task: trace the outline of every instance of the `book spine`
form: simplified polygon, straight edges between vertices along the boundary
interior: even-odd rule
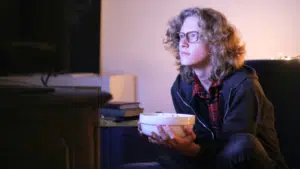
[[[125,116],[125,110],[119,109],[112,109],[106,108],[102,108],[101,107],[100,112],[101,115],[111,117],[118,116],[120,117]]]

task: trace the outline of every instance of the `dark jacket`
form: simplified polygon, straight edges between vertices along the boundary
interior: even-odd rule
[[[224,79],[220,94],[219,103],[220,115],[221,113],[223,121],[222,123],[221,132],[217,137],[211,128],[207,113],[204,115],[199,107],[205,106],[204,103],[199,102],[196,98],[192,96],[192,91],[193,83],[190,84],[183,81],[180,75],[177,77],[171,89],[171,93],[175,109],[177,113],[182,113],[195,114],[197,118],[194,128],[197,137],[195,142],[199,144],[201,148],[199,155],[196,159],[185,158],[189,160],[196,161],[207,160],[209,156],[217,153],[222,147],[224,142],[232,135],[238,133],[247,133],[255,135],[261,142],[271,159],[279,166],[286,166],[282,156],[280,152],[279,143],[274,125],[275,121],[273,105],[267,98],[264,93],[254,69],[248,66],[244,66],[244,67],[236,71],[231,75]]]

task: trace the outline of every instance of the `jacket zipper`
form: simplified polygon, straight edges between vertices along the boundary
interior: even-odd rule
[[[177,90],[177,94],[182,102],[189,108],[191,109],[199,122],[210,132],[213,140],[215,140],[215,138],[214,133],[206,126],[208,125],[204,125],[206,124],[202,122],[199,118],[194,110],[190,105],[185,102]]]
[[[226,104],[226,110],[223,118],[224,120],[226,116],[229,111],[229,103],[230,101],[233,88],[231,88],[229,92],[229,93]]]

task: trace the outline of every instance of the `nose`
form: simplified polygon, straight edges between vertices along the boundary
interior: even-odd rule
[[[186,38],[182,39],[180,42],[180,46],[183,47],[188,47],[188,42]]]

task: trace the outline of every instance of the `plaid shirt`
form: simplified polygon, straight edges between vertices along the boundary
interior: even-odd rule
[[[200,98],[205,100],[207,104],[208,108],[210,121],[213,129],[215,133],[219,133],[222,121],[221,120],[218,103],[219,99],[219,94],[220,86],[222,85],[222,81],[216,81],[212,82],[212,83],[208,91],[208,93],[205,89],[196,75],[194,76],[193,95],[193,96],[197,94]]]

